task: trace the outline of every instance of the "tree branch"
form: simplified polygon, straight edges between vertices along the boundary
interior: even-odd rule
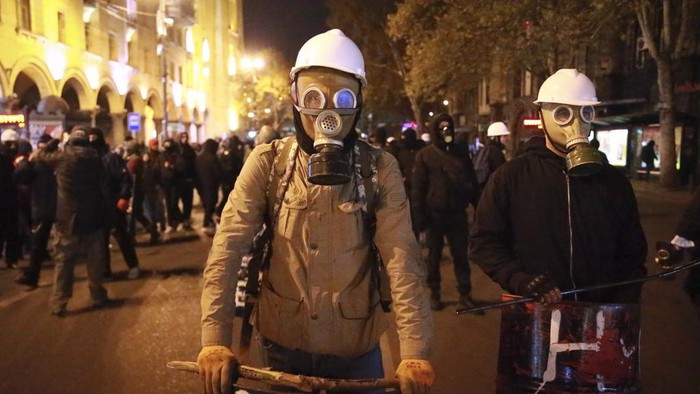
[[[673,47],[671,58],[673,59],[677,59],[681,57],[683,52],[687,37],[688,31],[688,25],[690,18],[690,0],[682,0],[681,10],[680,15],[681,17],[680,26],[674,48]]]
[[[637,15],[644,40],[646,44],[650,54],[653,59],[658,59],[659,52],[656,43],[653,39],[651,33],[651,27],[649,24],[648,3],[643,0],[637,0]]]
[[[663,20],[662,31],[662,44],[660,50],[664,51],[670,54],[673,52],[672,44],[671,19],[671,7],[670,0],[663,0],[662,5],[662,16]]]

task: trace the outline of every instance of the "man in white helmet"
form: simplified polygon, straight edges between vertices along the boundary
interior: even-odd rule
[[[646,275],[645,263],[647,244],[640,222],[635,195],[627,178],[611,165],[603,163],[600,153],[589,144],[590,124],[594,116],[594,107],[598,102],[593,84],[586,76],[573,69],[561,69],[548,78],[541,87],[536,101],[543,126],[545,143],[527,143],[524,153],[500,166],[487,182],[477,208],[470,246],[470,255],[483,271],[509,293],[530,298],[544,305],[511,306],[503,313],[501,326],[507,333],[515,328],[527,334],[509,343],[511,335],[502,335],[499,356],[502,388],[519,384],[523,378],[541,380],[540,389],[576,388],[586,392],[605,386],[613,390],[620,388],[621,382],[634,381],[637,371],[632,363],[615,371],[612,366],[620,366],[620,359],[631,360],[638,356],[639,344],[630,344],[638,337],[641,283],[620,285]],[[613,323],[621,338],[608,341],[600,337],[614,318],[604,312],[613,309],[625,312],[625,321]],[[554,347],[553,337],[575,346],[598,341],[594,349],[568,347],[564,350]],[[515,355],[535,354],[538,349],[545,349],[545,356],[535,361],[546,367],[532,366],[529,358],[514,359]],[[593,331],[585,316],[596,316]],[[542,316],[546,332],[542,332],[536,316]],[[561,292],[587,289],[563,297]],[[525,331],[520,324],[526,321],[533,323]],[[564,310],[575,311],[569,321]],[[630,352],[619,358],[616,352]]]
[[[487,129],[487,140],[485,144],[476,154],[473,161],[476,174],[479,185],[479,191],[483,190],[485,184],[491,174],[501,165],[507,161],[504,152],[505,146],[503,141],[509,139],[510,133],[506,125],[502,122],[493,122]]]
[[[524,153],[499,167],[486,185],[478,205],[470,245],[470,257],[495,281],[511,293],[529,297],[549,305],[562,300],[561,291],[622,281],[644,276],[647,244],[640,222],[636,199],[630,184],[623,174],[608,164],[604,164],[598,151],[589,145],[590,124],[594,116],[594,105],[598,104],[594,86],[588,78],[574,69],[561,69],[547,79],[540,89],[537,102],[546,140],[545,145],[530,144]],[[641,295],[641,284],[636,284],[583,293],[571,298],[580,301],[607,303],[638,303]]]
[[[312,37],[301,49],[290,73],[296,135],[257,146],[246,161],[225,207],[207,262],[202,300],[202,349],[197,360],[207,393],[231,392],[235,374],[236,356],[231,350],[235,287],[241,259],[250,249],[254,236],[265,222],[272,230],[270,245],[272,253],[263,267],[262,285],[253,319],[267,364],[274,369],[293,373],[334,378],[384,378],[379,340],[388,323],[372,272],[375,264],[371,247],[373,243],[380,254],[390,281],[402,361],[396,373],[404,393],[427,393],[435,377],[428,358],[432,342],[432,320],[418,245],[412,231],[408,203],[398,165],[394,157],[359,140],[355,128],[362,105],[362,89],[367,84],[363,59],[358,47],[338,29]]]

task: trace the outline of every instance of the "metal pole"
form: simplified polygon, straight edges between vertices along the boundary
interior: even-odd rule
[[[166,47],[166,36],[162,36],[162,46],[161,50],[162,62],[162,72],[163,94],[163,112],[162,131],[165,138],[169,138],[167,127],[168,121],[168,114],[167,91],[167,78],[168,74],[167,70]]]

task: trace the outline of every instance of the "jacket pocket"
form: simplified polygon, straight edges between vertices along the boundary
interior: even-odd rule
[[[363,245],[365,228],[362,216],[362,205],[351,201],[338,204],[338,208],[340,212],[338,219],[334,225],[337,231],[336,234],[341,234],[342,246],[343,250],[351,250],[359,247]]]
[[[272,341],[289,348],[297,348],[301,346],[303,335],[302,330],[304,325],[302,322],[304,318],[303,307],[303,299],[296,299],[280,295],[274,291],[268,283],[264,282],[262,288],[258,305],[256,312],[257,320],[257,328],[262,335]]]
[[[379,298],[374,290],[370,298],[363,290],[362,294],[352,293],[354,294],[348,294],[338,302],[340,317],[337,321],[336,331],[339,338],[345,338],[347,343],[352,343],[357,354],[361,354],[369,350],[378,343],[381,336],[388,326],[388,322],[384,313],[379,308]]]
[[[301,236],[306,218],[307,204],[306,194],[288,193],[285,197],[280,208],[279,225],[281,228],[281,234],[286,238],[290,240]]]

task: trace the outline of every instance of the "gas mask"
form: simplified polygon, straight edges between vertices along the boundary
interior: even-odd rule
[[[543,103],[540,109],[540,114],[547,139],[547,146],[561,156],[565,158],[567,171],[571,176],[585,176],[590,175],[602,169],[603,163],[602,154],[590,145],[589,139],[591,123],[595,115],[593,106],[587,105],[581,106],[553,103]]]
[[[438,126],[441,139],[447,144],[451,144],[454,140],[454,130],[450,123],[447,121],[441,121],[439,125]]]
[[[360,90],[360,81],[350,74],[328,68],[313,67],[298,74],[297,80],[291,85],[296,109],[300,115],[303,132],[313,139],[313,146],[316,152],[309,157],[308,172],[308,181],[313,184],[328,185],[336,185],[346,183],[352,178],[351,153],[348,149],[344,149],[345,139],[354,128],[362,106],[359,102]]]

